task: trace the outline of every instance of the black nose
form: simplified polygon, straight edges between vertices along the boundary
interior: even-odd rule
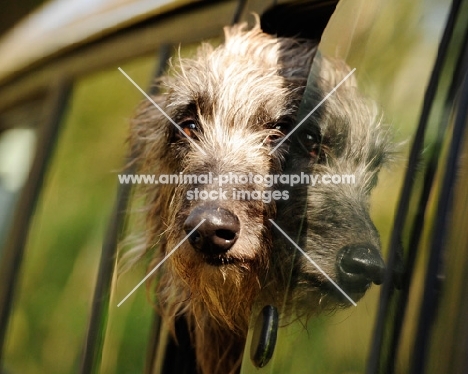
[[[212,256],[219,255],[228,251],[236,241],[238,237],[240,228],[240,224],[237,216],[225,209],[219,207],[203,206],[199,206],[193,210],[184,223],[184,229],[187,234],[204,219],[204,223],[187,239],[194,249],[208,255]]]
[[[336,261],[338,276],[341,284],[349,291],[364,291],[371,283],[380,284],[383,282],[385,271],[385,264],[378,249],[371,245],[367,244],[355,244],[346,246],[339,251]]]

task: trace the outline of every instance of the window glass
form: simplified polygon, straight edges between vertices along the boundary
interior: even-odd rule
[[[466,229],[466,223],[468,219],[468,135],[465,129],[464,139],[462,143],[462,150],[458,162],[456,182],[453,191],[453,209],[448,219],[446,244],[444,250],[442,268],[439,272],[439,279],[443,280],[439,292],[438,309],[432,329],[432,338],[429,344],[429,352],[426,366],[427,372],[432,373],[451,372],[456,373],[466,371],[466,359],[468,324],[466,318],[468,307],[467,299],[468,287],[466,265],[468,261],[468,233]]]
[[[341,2],[325,31],[319,49],[323,55],[344,59],[351,68],[356,68],[355,74],[361,90],[381,106],[385,120],[393,129],[396,155],[395,160],[379,174],[379,182],[372,193],[371,216],[380,234],[384,257],[389,240],[396,206],[405,170],[412,135],[416,128],[428,79],[435,60],[439,40],[443,30],[450,5],[450,1],[372,1],[353,0]],[[251,328],[245,351],[242,370],[242,374],[259,373],[364,373],[371,341],[371,336],[377,309],[379,287],[373,286],[358,303],[357,307],[352,307],[305,321],[301,320],[279,329],[276,350],[269,364],[261,369],[255,368],[250,359],[250,343],[253,333]],[[252,327],[258,315],[253,315],[251,322]]]

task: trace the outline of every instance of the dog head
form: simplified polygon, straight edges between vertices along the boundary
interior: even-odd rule
[[[203,45],[194,59],[180,59],[160,82],[164,93],[154,98],[155,105],[145,101],[133,122],[130,142],[136,153],[141,173],[167,177],[158,183],[145,186],[147,213],[147,248],[161,243],[154,264],[169,255],[157,292],[169,315],[188,312],[198,320],[211,318],[231,330],[244,335],[253,301],[267,289],[265,299],[280,304],[289,285],[298,290],[291,293],[289,301],[302,303],[309,308],[320,306],[327,295],[332,295],[329,305],[345,304],[332,285],[331,280],[359,299],[371,283],[380,281],[384,266],[379,253],[380,246],[377,232],[368,215],[368,198],[387,151],[387,138],[380,126],[375,106],[359,95],[352,79],[341,87],[298,129],[294,129],[316,47],[312,42],[271,36],[262,32],[258,26],[246,32],[244,25],[226,29],[226,42],[218,47]],[[319,103],[350,70],[345,64],[323,59],[315,78],[317,83],[312,92],[312,102]],[[281,179],[262,179],[258,177],[302,174],[353,175],[359,179],[356,185],[318,185],[281,186]],[[279,225],[308,255],[303,258],[270,221],[275,219]],[[307,257],[311,258],[329,274],[327,279]]]

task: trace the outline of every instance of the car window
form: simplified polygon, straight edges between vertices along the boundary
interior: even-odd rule
[[[466,223],[468,219],[468,138],[466,130],[467,119],[465,116],[465,130],[461,142],[461,151],[456,164],[456,169],[455,183],[453,187],[453,206],[450,210],[450,214],[447,220],[447,237],[445,241],[443,256],[437,276],[440,281],[437,285],[437,311],[433,322],[431,338],[427,346],[427,352],[426,368],[428,373],[439,373],[443,372],[458,373],[466,371],[467,363],[466,358],[468,329],[466,318],[468,312],[467,305],[467,286],[468,282],[466,268],[468,256],[468,233],[466,229]],[[464,110],[459,106],[460,111]],[[447,143],[452,139],[448,138]]]
[[[345,59],[355,71],[361,90],[381,105],[386,123],[392,127],[396,145],[394,160],[379,176],[379,182],[372,195],[371,215],[380,233],[384,254],[389,241],[393,219],[405,170],[410,141],[418,122],[425,90],[435,58],[439,39],[443,30],[450,2],[427,2],[410,3],[402,1],[381,1],[375,2],[347,1],[339,4],[323,35],[319,48],[324,55]],[[378,302],[379,287],[373,286],[355,308],[351,307],[331,314],[312,318],[306,323],[299,321],[279,329],[276,349],[270,363],[261,369],[255,368],[250,358],[250,344],[254,331],[250,330],[243,361],[242,373],[306,373],[315,372],[331,373],[364,372],[369,351]],[[251,322],[252,327],[258,316],[253,314]]]
[[[398,279],[399,291],[395,292],[389,281],[383,288],[380,307],[369,361],[368,372],[375,372],[379,366],[382,371],[404,371],[410,368],[412,372],[423,372],[422,365],[427,365],[429,359],[427,347],[432,344],[431,325],[438,306],[437,295],[443,285],[444,275],[444,251],[442,243],[450,227],[444,224],[449,221],[446,216],[451,209],[452,200],[447,198],[447,189],[452,188],[455,169],[449,170],[448,165],[458,158],[452,154],[461,135],[455,135],[455,128],[452,123],[466,69],[466,2],[454,1],[450,9],[432,73],[425,95],[424,104],[420,117],[417,134],[412,141],[411,159],[408,163],[405,179],[405,187],[402,192],[392,235],[392,252],[398,266],[400,275],[393,280]],[[402,254],[398,249],[401,245],[403,249]],[[458,339],[452,336],[453,342]]]

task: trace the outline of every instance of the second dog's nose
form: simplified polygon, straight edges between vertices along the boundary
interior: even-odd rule
[[[363,290],[371,284],[369,283],[382,284],[385,271],[385,264],[378,249],[371,245],[361,244],[356,245],[349,245],[341,249],[338,255],[336,264],[340,280],[346,289],[358,291]]]
[[[187,239],[194,249],[208,255],[219,255],[228,251],[234,244],[238,237],[240,228],[240,224],[237,216],[225,209],[217,207],[198,206],[193,210],[184,223],[184,229],[187,234],[205,218],[205,222]]]

